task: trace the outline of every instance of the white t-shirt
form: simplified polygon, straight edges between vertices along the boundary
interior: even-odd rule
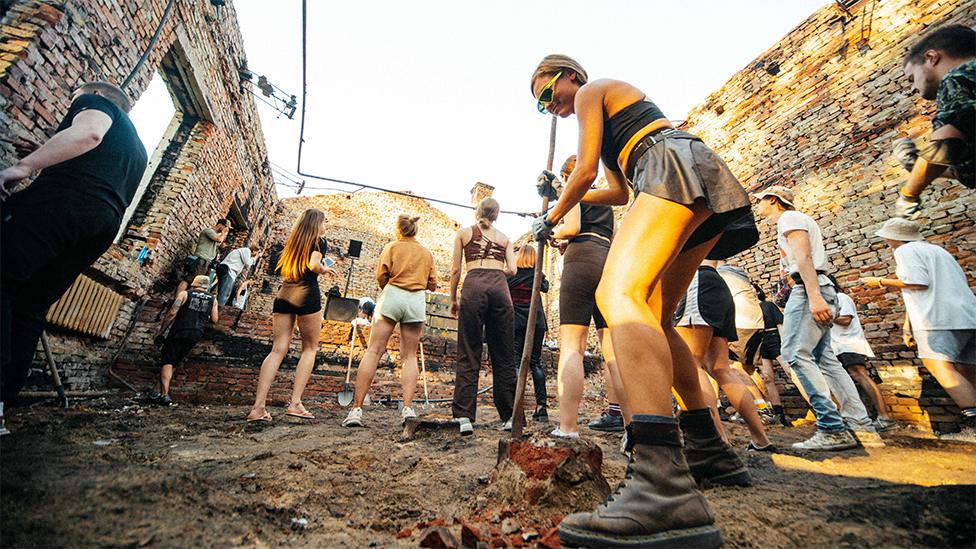
[[[718,266],[717,271],[726,283],[732,293],[735,309],[735,325],[737,330],[760,329],[764,328],[763,316],[759,300],[755,293],[745,272],[738,268],[727,265]]]
[[[810,216],[794,210],[788,210],[781,215],[777,222],[777,243],[785,253],[786,270],[789,275],[798,271],[798,263],[795,253],[790,246],[786,236],[788,232],[799,230],[807,233],[810,243],[811,256],[814,269],[818,271],[827,271],[829,267],[822,235],[820,228]],[[830,284],[829,278],[821,274],[818,278],[821,285]]]
[[[942,248],[926,241],[916,241],[903,244],[894,251],[897,278],[907,284],[924,284],[928,288],[924,290],[902,289],[902,294],[911,324],[914,329],[931,330],[953,330],[976,329],[976,296],[969,287],[965,274],[952,255]]]
[[[852,320],[848,326],[842,326],[833,322],[831,329],[831,344],[835,354],[848,353],[855,353],[870,357],[875,356],[865,336],[856,311],[855,303],[847,294],[838,292],[837,296],[838,302],[838,310],[836,316],[851,316]]]
[[[249,267],[254,265],[254,261],[252,258],[250,249],[246,247],[236,249],[232,250],[222,262],[222,264],[227,265],[231,277],[236,279],[244,267]]]

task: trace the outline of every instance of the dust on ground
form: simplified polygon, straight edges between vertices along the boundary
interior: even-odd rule
[[[0,545],[5,547],[90,546],[160,547],[213,546],[398,547],[416,546],[426,525],[442,524],[458,537],[462,521],[477,528],[484,543],[533,546],[550,534],[561,517],[543,505],[532,509],[508,508],[486,497],[500,438],[509,434],[495,429],[497,417],[490,406],[481,406],[475,436],[462,438],[452,429],[422,431],[412,440],[402,442],[398,410],[375,405],[366,408],[366,429],[343,429],[339,423],[346,413],[332,402],[307,404],[318,417],[310,422],[286,417],[283,409],[270,409],[275,418],[271,425],[245,425],[246,406],[180,406],[170,408],[148,407],[121,396],[75,402],[69,411],[41,406],[8,410],[8,425],[14,433],[0,440]],[[976,446],[921,438],[911,430],[885,434],[887,448],[822,454],[783,451],[774,455],[742,452],[756,480],[752,488],[711,488],[705,492],[728,547],[846,547],[974,546]],[[619,452],[619,435],[593,432],[583,428],[584,435],[599,443],[604,453],[604,473],[612,487],[621,478],[627,461]],[[811,427],[770,427],[770,437],[781,449],[812,434]],[[743,448],[749,439],[743,426],[729,423],[737,448]],[[550,431],[555,424],[529,421],[528,433]],[[586,401],[583,418],[599,413],[595,398]]]

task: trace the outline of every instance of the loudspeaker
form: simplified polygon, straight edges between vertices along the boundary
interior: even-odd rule
[[[355,258],[359,258],[360,256],[363,242],[356,240],[350,240],[347,255],[349,257]]]

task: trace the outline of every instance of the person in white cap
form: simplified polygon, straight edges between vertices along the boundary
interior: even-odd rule
[[[894,218],[888,220],[875,234],[885,240],[893,249],[896,266],[896,278],[865,277],[860,279],[867,287],[900,288],[905,303],[906,315],[903,330],[903,340],[908,347],[917,347],[919,357],[926,368],[962,410],[962,433],[953,438],[976,441],[976,296],[968,285],[965,273],[950,253],[939,246],[926,241],[920,232],[918,224],[906,219]]]
[[[795,210],[793,190],[780,186],[771,186],[758,193],[757,214],[777,224],[777,242],[783,252],[788,274],[796,284],[788,299],[784,312],[782,354],[791,365],[808,396],[816,419],[817,431],[810,439],[793,445],[795,449],[818,450],[841,450],[857,447],[858,441],[865,446],[883,446],[851,378],[836,357],[830,343],[830,327],[838,306],[836,289],[826,275],[829,266],[820,228],[811,217]],[[839,403],[839,411],[831,399],[831,392]],[[847,430],[850,426],[857,438]]]

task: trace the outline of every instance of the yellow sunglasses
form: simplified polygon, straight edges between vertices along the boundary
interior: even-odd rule
[[[537,108],[540,113],[546,113],[548,105],[552,103],[555,83],[562,73],[560,70],[541,90],[537,98]]]

